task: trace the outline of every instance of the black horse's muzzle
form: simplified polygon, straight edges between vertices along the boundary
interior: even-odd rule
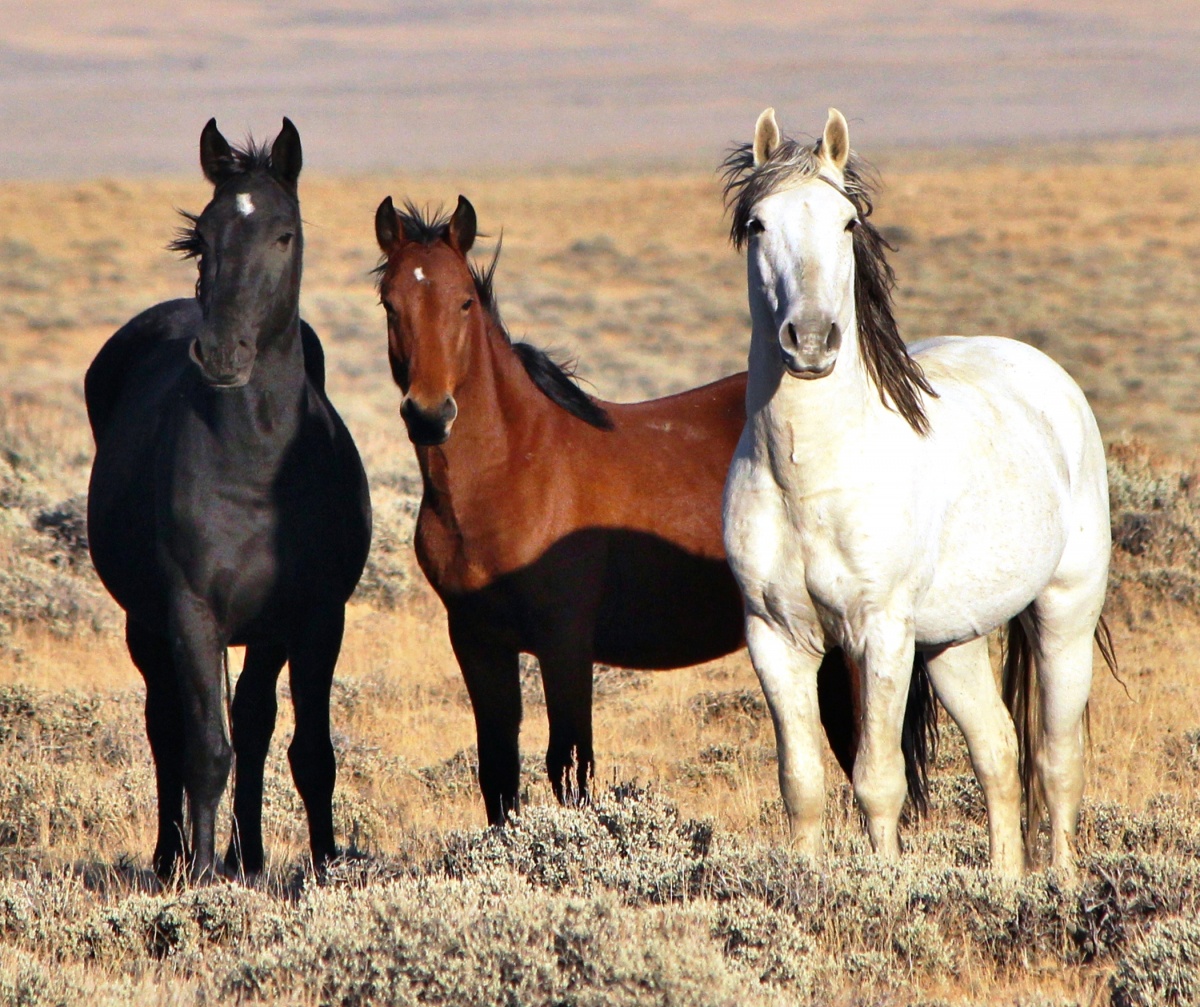
[[[205,382],[213,387],[225,389],[241,387],[248,383],[253,372],[256,356],[253,345],[245,340],[213,340],[206,343],[203,337],[197,337],[189,346],[189,356],[199,369]]]

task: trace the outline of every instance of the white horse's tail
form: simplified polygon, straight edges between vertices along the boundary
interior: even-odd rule
[[[939,737],[938,704],[929,675],[927,660],[924,654],[918,650],[915,654],[903,727],[901,742],[905,765],[908,796],[917,816],[928,815],[928,767],[936,757]]]
[[[1003,650],[1002,689],[1004,702],[1012,717],[1016,730],[1019,772],[1024,805],[1026,850],[1031,853],[1044,807],[1044,794],[1036,769],[1037,757],[1041,740],[1041,706],[1038,694],[1036,655],[1040,647],[1040,629],[1035,610],[1031,607],[1009,621]]]
[[[1042,738],[1041,703],[1038,693],[1037,656],[1040,646],[1040,628],[1035,610],[1031,607],[1009,621],[1003,656],[1002,685],[1003,699],[1013,719],[1017,734],[1019,770],[1024,802],[1026,849],[1031,856],[1045,805],[1045,797],[1036,768]],[[1110,672],[1120,681],[1112,635],[1106,622],[1101,616],[1094,632],[1094,637],[1103,659]],[[1084,710],[1082,727],[1086,744],[1090,745],[1090,701]]]

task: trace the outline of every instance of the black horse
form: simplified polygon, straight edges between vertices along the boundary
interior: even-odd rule
[[[225,859],[227,869],[258,872],[264,863],[261,823],[263,770],[276,715],[276,682],[286,660],[297,726],[288,752],[294,779],[307,810],[313,859],[318,866],[336,854],[331,807],[336,769],[329,724],[330,689],[344,627],[344,608],[362,573],[371,537],[371,511],[365,474],[354,443],[325,393],[323,355],[317,336],[298,316],[303,238],[296,183],[303,163],[299,135],[287,118],[272,147],[231,148],[211,119],[200,136],[200,165],[215,189],[213,199],[171,246],[198,261],[196,297],[160,303],[127,323],[102,348],[85,376],[86,404],[97,448],[89,492],[88,530],[93,562],[104,584],[126,612],[127,647],[146,684],[146,725],[157,774],[159,825],[153,867],[164,878],[176,870],[184,856],[183,793],[187,793],[191,818],[190,867],[193,878],[213,872],[215,814],[231,768],[222,667],[229,644],[248,647],[230,716],[236,768],[233,833]]]

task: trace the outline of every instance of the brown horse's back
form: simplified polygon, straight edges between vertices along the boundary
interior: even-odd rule
[[[606,504],[625,513],[604,515],[607,532],[607,559],[595,633],[596,659],[618,665],[650,669],[683,667],[725,655],[743,646],[742,599],[725,559],[721,529],[721,505],[725,475],[744,424],[745,374],[739,374],[684,393],[637,404],[606,406],[615,426],[607,435],[606,466],[593,457],[588,468],[594,478],[607,479],[609,487],[623,482],[630,485],[624,499]]]

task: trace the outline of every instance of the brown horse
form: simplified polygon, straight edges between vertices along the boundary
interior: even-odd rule
[[[550,728],[546,767],[557,799],[584,799],[593,769],[592,676],[594,660],[637,669],[674,669],[726,655],[744,646],[742,600],[725,558],[720,528],[724,478],[744,423],[745,373],[663,399],[628,405],[601,403],[583,393],[564,369],[529,344],[512,342],[499,317],[492,282],[496,261],[481,271],[465,259],[477,233],[475,209],[462,196],[453,215],[424,215],[409,202],[401,214],[387,197],[376,211],[376,237],[387,258],[379,272],[392,374],[404,395],[400,409],[420,464],[424,490],[414,538],[419,565],[447,608],[450,637],[470,695],[477,727],[480,783],[490,824],[518,807],[521,702],[518,655],[528,651],[539,660]],[[827,657],[820,676],[822,721],[838,761],[849,772],[857,743],[858,684],[837,650]]]

